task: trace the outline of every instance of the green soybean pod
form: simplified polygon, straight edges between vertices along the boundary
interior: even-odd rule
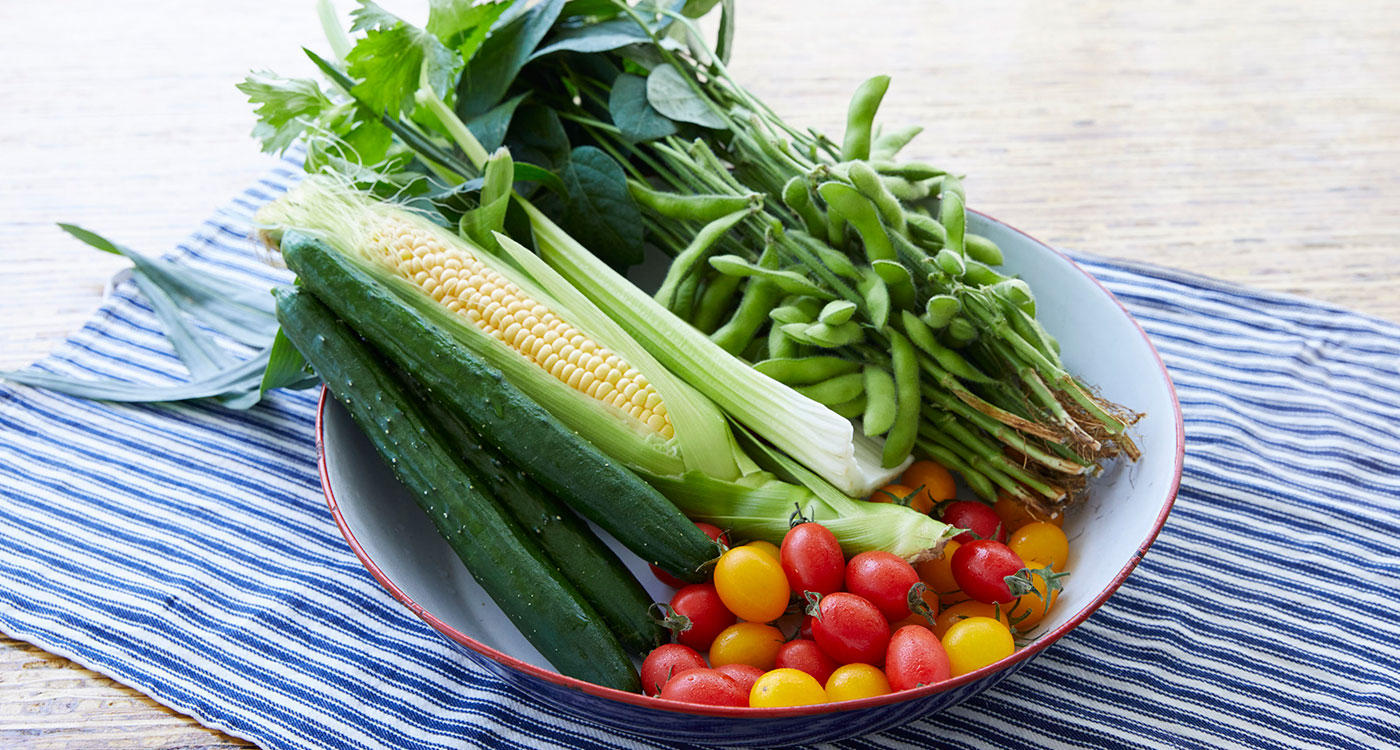
[[[863,298],[865,318],[877,329],[882,329],[887,325],[890,308],[890,298],[889,291],[883,279],[872,269],[868,268],[864,272],[862,278],[858,283],[857,290]]]
[[[971,233],[966,233],[964,238],[966,255],[970,258],[991,266],[997,266],[1003,263],[1004,257],[999,247],[991,240],[983,236]]]
[[[745,350],[768,319],[768,313],[781,297],[781,291],[770,282],[757,278],[748,279],[732,317],[709,337],[726,352],[737,355]],[[775,249],[769,247],[764,250],[758,260],[759,267],[776,268],[780,260]],[[740,280],[747,277],[737,276]]]
[[[894,379],[890,373],[884,369],[873,365],[866,365],[863,370],[863,376],[866,404],[862,419],[862,429],[865,436],[872,437],[884,434],[893,427],[896,413],[896,396]]]
[[[913,125],[902,128],[885,131],[875,138],[871,148],[870,158],[879,160],[888,161],[893,159],[895,155],[925,129],[921,126]]]
[[[724,275],[750,276],[767,280],[784,292],[812,296],[824,300],[832,299],[835,295],[822,288],[796,272],[770,269],[754,265],[739,256],[731,255],[720,255],[709,258],[710,265]]]
[[[886,190],[897,199],[906,203],[912,203],[923,200],[932,195],[933,191],[926,181],[912,181],[904,178],[888,176],[882,176],[881,180]]]
[[[699,230],[689,244],[673,259],[661,284],[654,296],[656,301],[669,307],[685,306],[688,312],[692,302],[689,298],[681,299],[680,288],[691,280],[690,290],[692,298],[700,276],[699,267],[720,238],[751,213],[751,207],[747,206],[712,220]]]
[[[966,263],[961,255],[948,246],[941,249],[935,254],[934,260],[940,270],[952,277],[959,278],[965,274],[967,269]]]
[[[904,210],[898,201],[885,186],[880,177],[867,162],[853,162],[849,170],[849,178],[856,189],[874,204],[879,215],[884,223],[900,234],[908,234]]]
[[[753,364],[754,369],[787,385],[807,385],[858,371],[862,366],[857,362],[833,356],[820,355],[800,358],[770,358]]]
[[[965,255],[965,226],[966,220],[965,197],[960,181],[952,175],[945,175],[942,179],[941,195],[939,207],[939,219],[946,232],[945,247],[961,256]]]
[[[903,330],[914,345],[925,352],[945,370],[964,381],[980,383],[991,383],[995,381],[983,373],[956,352],[939,343],[931,330],[919,317],[908,311],[902,311]]]
[[[956,348],[960,348],[975,341],[978,337],[977,327],[967,318],[960,315],[950,320],[944,334],[948,337],[948,342]]]
[[[785,326],[781,326],[775,323],[770,329],[767,337],[768,353],[770,358],[799,358],[801,349],[798,341],[784,331]],[[805,329],[807,324],[791,324]]]
[[[1036,313],[1036,303],[1034,295],[1030,287],[1024,280],[1017,278],[1012,278],[997,283],[990,288],[993,293],[1033,317]]]
[[[843,324],[850,320],[857,309],[855,303],[845,300],[833,300],[825,305],[818,313],[817,318],[820,322],[834,326]]]
[[[830,209],[829,213],[845,219],[861,237],[868,259],[896,259],[896,253],[881,221],[878,211],[871,201],[850,185],[841,182],[827,181],[818,186],[819,193]]]
[[[799,175],[791,178],[784,186],[782,193],[783,203],[801,218],[807,232],[815,235],[826,231],[827,222],[820,209],[814,203],[805,178]]]
[[[882,465],[886,468],[893,468],[905,460],[912,451],[917,435],[920,413],[919,371],[917,353],[908,339],[897,332],[890,330],[891,348],[891,366],[895,387],[896,412],[892,426],[887,433],[882,454]]]
[[[882,260],[872,261],[872,268],[875,272],[886,283],[891,301],[896,307],[911,308],[916,304],[916,292],[914,287],[912,274],[903,264],[896,261]]]
[[[791,236],[815,253],[823,265],[837,275],[847,279],[857,281],[861,278],[859,270],[853,261],[842,252],[819,240],[813,236],[797,232],[790,232]]]
[[[703,291],[698,302],[691,322],[693,326],[707,334],[714,332],[720,324],[722,318],[731,308],[731,302],[745,281],[743,277],[718,274],[708,284]]]
[[[706,194],[681,194],[656,190],[638,180],[628,179],[627,183],[630,194],[639,205],[659,215],[669,218],[702,222],[710,222],[729,214],[751,207],[757,202],[761,204],[762,196],[756,193],[744,195]]]
[[[952,318],[961,311],[961,302],[952,295],[941,294],[931,296],[926,303],[923,320],[934,330],[940,330],[948,325]]]
[[[911,232],[911,236],[914,241],[925,247],[936,249],[943,247],[946,243],[946,230],[937,220],[922,214],[912,213],[906,216],[906,220]]]
[[[830,404],[826,406],[839,415],[848,419],[853,419],[862,415],[865,409],[867,400],[866,394],[862,394],[856,398],[849,401],[836,404]]]
[[[797,392],[825,405],[847,402],[857,397],[863,393],[864,386],[863,375],[859,373],[848,373],[813,384],[794,387]]]
[[[946,171],[924,163],[916,162],[908,162],[897,164],[890,162],[875,161],[872,159],[871,166],[881,175],[901,178],[917,182],[947,175]]]
[[[891,80],[888,75],[880,75],[871,78],[861,84],[853,95],[848,108],[846,127],[842,148],[842,158],[846,160],[859,159],[866,159],[870,158],[872,128],[875,115]]]
[[[969,259],[965,261],[966,270],[962,278],[963,282],[979,286],[991,286],[1010,279],[984,264],[974,260]]]

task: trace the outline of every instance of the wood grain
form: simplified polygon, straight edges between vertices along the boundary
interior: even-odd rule
[[[1000,0],[972,4],[933,0],[807,3],[767,0],[741,3],[734,73],[789,120],[839,134],[847,96],[862,79],[884,71],[895,76],[880,119],[893,125],[921,122],[928,129],[911,147],[912,154],[965,174],[970,204],[1060,247],[1141,260],[1333,302],[1400,322],[1400,3],[1281,3],[1264,0],[1146,4],[1091,0],[1069,5]],[[63,3],[8,3],[5,17],[12,32],[0,48],[0,69],[25,72],[0,78],[0,165],[0,368],[18,366],[39,357],[90,314],[119,259],[84,249],[52,226],[58,220],[77,222],[147,251],[167,251],[215,207],[270,164],[247,137],[252,118],[233,84],[251,67],[310,74],[299,45],[323,46],[310,2],[183,3],[165,0],[134,5],[71,0]],[[9,748],[247,748],[238,740],[206,730],[131,690],[18,641],[0,639],[0,745]]]

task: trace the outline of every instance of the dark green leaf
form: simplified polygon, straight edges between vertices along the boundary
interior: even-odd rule
[[[523,66],[558,17],[563,6],[563,0],[544,0],[518,17],[510,18],[510,14],[502,15],[490,34],[462,73],[457,91],[458,96],[457,113],[465,121],[485,112],[497,104],[505,94]]]
[[[467,0],[430,0],[428,19],[424,28],[437,37],[448,47],[457,51],[463,60],[469,60],[484,41],[490,28],[511,4],[498,2],[475,4]]]
[[[558,195],[566,195],[566,188],[561,178],[552,172],[536,165],[517,161],[514,165],[514,181],[519,182],[537,182]]]
[[[98,249],[127,257],[155,284],[167,292],[181,309],[207,325],[245,344],[262,347],[271,339],[277,327],[272,297],[266,293],[226,283],[222,288],[210,282],[206,276],[172,261],[148,257],[77,226],[59,223],[59,227],[76,238]]]
[[[594,20],[605,20],[619,15],[622,11],[613,0],[569,0],[561,13],[561,19],[590,18]]]
[[[690,88],[683,74],[669,63],[654,68],[646,80],[647,101],[660,113],[673,120],[692,123],[710,128],[719,129],[726,127],[725,122],[700,95]]]
[[[269,348],[267,365],[260,382],[258,393],[263,394],[273,389],[301,384],[308,379],[310,368],[301,354],[279,328]]]
[[[681,13],[685,16],[693,19],[700,18],[711,10],[718,4],[719,0],[687,0],[682,8]]]
[[[557,113],[554,109],[542,105],[526,104],[518,109],[509,127],[506,144],[510,148],[513,158],[557,170],[568,161],[570,144]]]
[[[652,107],[647,98],[647,80],[637,75],[622,74],[614,81],[609,98],[609,109],[612,121],[619,129],[624,137],[635,142],[648,141],[674,134],[678,131],[675,123],[663,116]]]
[[[257,105],[255,112],[258,119],[252,134],[261,142],[263,151],[276,153],[285,150],[301,134],[308,124],[332,105],[315,81],[308,79],[287,79],[265,71],[252,73],[236,87],[248,96],[250,103]]]
[[[589,25],[565,29],[556,34],[550,41],[532,54],[531,60],[559,51],[572,51],[588,53],[609,51],[633,44],[649,42],[650,38],[644,29],[639,26],[630,18],[622,18]]]
[[[487,152],[493,152],[503,144],[512,118],[517,107],[528,96],[528,92],[514,97],[469,120],[465,124]]]
[[[564,182],[568,192],[565,208],[565,229],[584,243],[597,256],[615,268],[622,270],[641,261],[643,257],[643,238],[641,213],[629,193],[623,168],[604,152],[593,146],[582,146],[573,151],[563,173]]]

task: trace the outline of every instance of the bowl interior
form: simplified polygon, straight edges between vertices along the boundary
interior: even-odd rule
[[[1170,383],[1157,355],[1137,325],[1112,296],[1066,258],[1024,234],[984,216],[969,215],[969,229],[999,243],[1007,258],[1005,267],[1025,278],[1037,293],[1039,318],[1059,340],[1065,365],[1109,399],[1146,414],[1131,431],[1144,455],[1139,462],[1116,461],[1091,482],[1090,500],[1072,510],[1064,526],[1071,540],[1070,577],[1055,609],[1036,631],[1051,640],[1080,621],[1112,591],[1156,534],[1173,499],[1180,470],[1181,429],[1179,413]],[[521,635],[478,586],[339,405],[328,399],[321,423],[325,486],[340,514],[344,530],[358,554],[404,597],[461,634],[544,670],[552,670],[546,660]],[[643,562],[603,534],[657,600],[668,600],[672,591],[655,580]]]

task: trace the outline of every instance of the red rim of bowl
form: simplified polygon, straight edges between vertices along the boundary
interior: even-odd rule
[[[396,599],[436,630],[453,641],[506,666],[558,686],[577,690],[590,695],[646,708],[692,715],[744,718],[780,718],[858,710],[926,697],[971,683],[1032,657],[1084,621],[1112,595],[1137,565],[1157,537],[1172,508],[1179,489],[1184,457],[1184,423],[1175,387],[1159,354],[1142,328],[1117,298],[1095,278],[1063,253],[1008,225],[1001,224],[1061,257],[1086,276],[1120,308],[1137,329],[1155,358],[1167,385],[1174,412],[1175,428],[1174,476],[1165,502],[1151,530],[1132,557],[1096,597],[1061,626],[1037,638],[1032,644],[1018,650],[1013,655],[986,667],[936,684],[875,697],[813,706],[770,708],[715,707],[664,700],[594,684],[528,663],[484,644],[455,629],[421,606],[394,583],[367,554],[344,519],[327,475],[323,420],[328,391],[323,386],[317,409],[315,429],[319,471],[324,494],[333,518],[352,550],[372,576]]]

